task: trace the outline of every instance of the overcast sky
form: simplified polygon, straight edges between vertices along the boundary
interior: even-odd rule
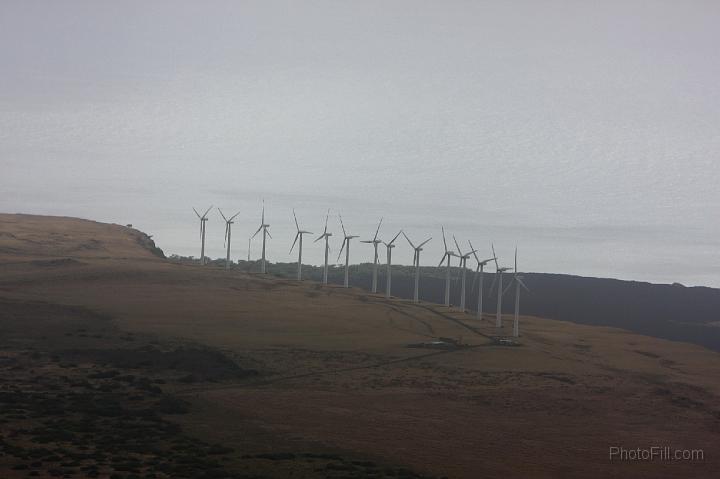
[[[63,214],[137,225],[152,234],[168,253],[196,254],[197,230],[190,207],[219,206],[239,211],[236,256],[247,255],[246,239],[257,226],[261,198],[266,198],[276,240],[269,248],[274,260],[289,260],[293,206],[311,231],[321,229],[325,208],[344,212],[351,232],[368,235],[380,215],[387,217],[387,236],[403,227],[416,236],[434,236],[423,262],[436,263],[441,254],[440,223],[460,237],[485,245],[495,239],[507,254],[519,242],[526,269],[720,286],[720,187],[720,1],[296,1],[5,1],[0,2],[0,211]],[[210,255],[222,256],[222,228],[216,214],[208,228]],[[320,262],[321,249],[306,252],[309,261]],[[410,263],[411,253],[398,251],[398,259]]]

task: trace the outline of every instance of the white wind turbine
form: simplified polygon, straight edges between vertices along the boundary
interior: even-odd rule
[[[463,312],[465,311],[466,297],[466,266],[468,258],[477,252],[473,250],[465,254],[463,254],[456,239],[453,234],[453,240],[457,248],[460,260],[461,276],[461,287],[460,308]]]
[[[498,287],[497,303],[496,314],[496,327],[498,328],[502,327],[502,300],[503,290],[502,285],[503,279],[502,277],[504,272],[511,270],[513,268],[505,267],[499,267],[496,254],[493,246],[495,245],[491,244],[494,259],[496,266],[496,273],[491,290],[492,291],[496,284]]]
[[[417,246],[415,246],[404,232],[401,234],[403,234],[408,242],[414,250],[413,265],[415,269],[414,294],[413,299],[414,304],[419,302],[419,290],[420,268],[420,253],[422,250],[424,245],[433,238],[429,238]]]
[[[234,215],[228,219],[225,216],[219,208],[217,209],[223,218],[226,224],[224,240],[224,246],[227,245],[226,262],[226,269],[229,269],[230,265],[230,256],[231,230],[231,226],[234,222],[233,221],[235,217],[239,215],[239,212]]]
[[[470,241],[468,241],[471,249],[475,251],[473,254],[477,262],[476,276],[473,281],[473,289],[479,273],[478,305],[477,303],[477,319],[482,320],[483,306],[483,298],[484,290],[483,292],[484,274],[484,266],[491,261],[495,260],[496,258],[485,259],[481,261],[478,256]]]
[[[445,250],[444,254],[438,266],[438,267],[442,266],[443,261],[447,259],[446,270],[446,277],[445,300],[445,306],[450,306],[450,284],[451,262],[451,256],[459,256],[453,251],[448,249],[443,226],[442,231],[443,239]]]
[[[207,209],[201,216],[193,206],[193,210],[201,222],[200,227],[201,245],[201,249],[200,264],[202,265],[206,264],[205,261],[205,234],[206,228],[205,224],[208,220],[207,216],[208,212],[212,209],[213,205]]]
[[[293,208],[293,214],[297,230],[297,233],[291,247],[290,252],[291,253],[299,237],[299,243],[298,262],[297,279],[302,281],[302,259],[303,237],[304,234],[312,234],[312,232],[300,230],[296,215]]]
[[[525,290],[529,292],[529,290],[522,280],[523,277],[519,275],[517,267],[517,246],[515,252],[515,264],[514,273],[511,282],[506,289],[505,292],[514,284],[515,286],[515,306],[513,328],[513,337],[519,337],[519,316],[520,294],[520,287],[524,288]]]
[[[379,230],[383,220],[383,218],[381,218],[374,237],[372,240],[364,240],[360,242],[364,243],[373,244],[374,248],[374,259],[373,268],[372,285],[371,289],[372,293],[377,293],[378,267],[378,244],[382,242],[378,237]]]
[[[344,287],[347,288],[349,287],[349,258],[350,240],[359,236],[355,235],[347,235],[342,219],[340,215],[338,215],[344,235],[344,239],[337,260],[339,261],[341,255],[344,248],[346,253],[345,262],[344,283]]]
[[[327,227],[329,215],[329,208],[326,217],[324,231],[314,242],[316,242],[324,238],[325,240],[324,259],[323,280],[323,284],[328,284],[328,257],[330,249],[329,244],[329,237],[333,235],[327,231]]]
[[[261,269],[261,273],[266,273],[266,237],[269,236],[272,240],[272,237],[269,232],[268,229],[270,225],[265,223],[264,214],[264,202],[263,200],[261,223],[258,229],[255,233],[250,239],[254,238],[262,229],[262,246]]]
[[[386,247],[387,253],[387,258],[386,281],[386,298],[390,299],[391,295],[391,264],[392,248],[395,248],[394,241],[398,238],[402,231],[402,229],[391,241],[387,243],[383,242]]]

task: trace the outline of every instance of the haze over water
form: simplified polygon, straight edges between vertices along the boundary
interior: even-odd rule
[[[320,234],[327,208],[332,208],[333,260],[338,256],[340,230],[336,214],[342,212],[348,232],[369,240],[381,216],[386,217],[380,235],[387,240],[403,227],[414,241],[434,237],[422,253],[421,263],[436,266],[442,254],[441,224],[465,246],[468,238],[489,258],[491,240],[507,265],[517,243],[522,271],[552,272],[720,287],[720,191],[718,187],[720,148],[720,3],[715,1],[519,1],[467,2],[368,1],[256,2],[30,2],[17,0],[0,3],[0,211],[75,216],[132,225],[149,233],[167,254],[199,255],[199,224],[192,210],[215,205],[237,217],[233,232],[233,258],[247,258],[247,238],[258,228],[263,197],[273,239],[267,244],[270,261],[290,261],[294,206],[303,228]],[[223,222],[215,210],[208,225],[208,255],[223,257]],[[322,261],[322,245],[305,240],[304,260],[317,265]],[[354,242],[350,261],[371,261],[371,246]],[[409,264],[413,253],[401,237],[393,261]],[[260,255],[260,241],[254,241],[252,258]]]

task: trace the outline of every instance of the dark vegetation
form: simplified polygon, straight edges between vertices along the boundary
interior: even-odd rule
[[[144,233],[137,230],[136,239],[137,243],[144,248],[150,251],[154,255],[160,258],[165,258],[165,255],[161,248],[157,247],[154,241],[151,237]]]
[[[242,379],[258,375],[258,371],[253,369],[242,369],[232,360],[220,352],[209,348],[191,347],[179,347],[164,351],[153,344],[139,348],[127,349],[85,349],[64,351],[65,356],[74,361],[91,361],[107,367],[130,369],[142,369],[146,371],[176,372],[183,374],[181,378],[184,382],[207,381],[218,381],[232,379]],[[191,381],[186,379],[189,377],[195,378]]]
[[[720,289],[701,287],[685,287],[678,284],[668,285],[557,274],[523,273],[524,281],[532,292],[523,294],[521,301],[521,314],[575,322],[588,325],[620,327],[637,333],[665,339],[689,342],[720,351]],[[445,273],[444,268],[422,267],[420,298],[427,302],[444,303]],[[406,266],[393,266],[392,296],[411,299],[413,290],[413,268]],[[350,285],[369,290],[371,285],[372,264],[351,265]],[[496,292],[489,291],[494,280],[494,273],[486,273],[484,284],[484,311],[493,314],[496,309]],[[272,263],[267,269],[275,276],[292,279],[296,274],[296,263]],[[475,311],[478,294],[476,287],[472,287],[475,273],[468,272],[468,307]],[[453,267],[451,303],[459,304],[459,270]],[[304,278],[322,281],[322,268],[303,265]],[[344,268],[333,266],[329,270],[329,282],[342,285]],[[241,271],[259,272],[259,263],[241,261],[233,266]],[[503,311],[512,312],[514,297],[509,291],[503,298]],[[385,292],[385,266],[379,268],[379,292]],[[224,260],[213,260],[212,264],[224,267]],[[175,257],[176,261],[189,259]]]
[[[144,478],[222,478],[253,479],[286,477],[327,478],[422,478],[410,470],[373,463],[323,451],[277,451],[271,452],[243,451],[196,437],[186,432],[176,418],[193,413],[193,403],[174,394],[190,383],[251,380],[263,372],[240,367],[235,360],[216,350],[196,345],[179,344],[119,331],[110,319],[82,308],[39,302],[10,301],[0,298],[0,477],[99,477],[117,479]]]

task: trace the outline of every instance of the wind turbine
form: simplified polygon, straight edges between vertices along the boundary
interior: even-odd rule
[[[344,239],[338,257],[338,262],[342,253],[343,249],[345,249],[346,255],[345,262],[344,285],[345,289],[349,287],[349,258],[350,240],[359,236],[355,235],[347,235],[342,220],[341,216],[339,214],[339,218],[344,235]]]
[[[484,267],[485,265],[497,258],[492,258],[480,261],[478,256],[476,250],[473,254],[478,264],[477,266],[475,278],[473,282],[473,289],[477,278],[477,273],[479,273],[478,305],[477,306],[477,319],[482,320],[483,306],[483,297]],[[471,249],[474,250],[474,249],[470,241],[468,241]]]
[[[515,306],[513,328],[513,337],[519,337],[519,315],[520,293],[520,287],[524,288],[525,290],[529,292],[529,290],[522,280],[523,277],[519,275],[517,268],[517,246],[515,252],[515,264],[514,273],[511,282],[508,286],[505,291],[507,291],[514,283],[515,287]]]
[[[419,260],[420,256],[420,252],[423,250],[422,246],[428,242],[433,238],[429,238],[420,244],[416,247],[411,241],[403,231],[403,234],[414,250],[413,265],[415,268],[415,276],[414,291],[413,302],[418,304],[419,300],[419,288],[420,266]]]
[[[255,233],[250,239],[254,238],[262,229],[262,248],[261,269],[261,273],[266,273],[266,236],[269,236],[272,240],[272,237],[269,232],[268,229],[270,225],[265,223],[264,214],[264,199],[263,201],[261,223],[258,229]]]
[[[199,219],[201,223],[200,227],[201,245],[201,251],[200,264],[203,265],[205,264],[205,234],[206,228],[205,224],[208,220],[207,216],[208,212],[212,209],[213,205],[207,209],[201,216],[193,206],[193,210]]]
[[[297,280],[302,280],[302,272],[301,274],[302,266],[302,257],[303,235],[306,234],[313,234],[308,231],[300,230],[296,215],[293,208],[293,214],[297,230],[297,233],[295,237],[294,241],[290,250],[290,254],[299,238],[298,266],[297,275]]]
[[[465,311],[466,295],[466,266],[468,258],[477,252],[473,250],[465,254],[463,254],[456,239],[453,234],[453,240],[457,248],[460,260],[461,276],[461,287],[460,308],[463,312]]]
[[[374,261],[373,268],[372,287],[371,289],[372,293],[377,293],[378,266],[378,244],[382,242],[378,237],[379,230],[383,220],[383,218],[381,218],[376,231],[374,238],[371,240],[364,240],[360,242],[365,243],[372,243],[374,247]]]
[[[502,325],[502,316],[501,318],[502,310],[502,298],[503,292],[502,283],[503,279],[502,276],[505,271],[513,270],[512,268],[506,267],[499,267],[493,244],[491,244],[494,259],[496,266],[496,273],[491,290],[492,291],[494,286],[497,284],[498,288],[497,302],[496,315],[496,327],[501,329]]]
[[[313,242],[316,242],[324,238],[325,240],[324,260],[323,279],[323,284],[328,284],[328,257],[330,249],[329,246],[329,237],[333,235],[327,231],[327,226],[329,214],[329,208],[326,217],[325,225],[323,233]]]
[[[382,242],[386,247],[387,251],[386,288],[386,298],[390,299],[391,295],[391,262],[392,248],[395,248],[394,241],[398,238],[402,231],[402,230],[388,243]]]
[[[224,247],[227,243],[226,264],[226,269],[229,269],[230,265],[230,254],[231,232],[231,226],[234,222],[233,221],[234,218],[239,215],[239,212],[234,215],[228,219],[225,216],[219,208],[218,209],[226,224],[224,240]]]
[[[444,262],[447,257],[446,274],[445,303],[445,307],[450,305],[450,282],[451,264],[450,264],[452,256],[458,256],[456,253],[448,249],[444,231],[444,227],[440,227],[442,228],[443,239],[445,250],[444,254],[438,266],[438,267],[442,266],[443,260]]]

